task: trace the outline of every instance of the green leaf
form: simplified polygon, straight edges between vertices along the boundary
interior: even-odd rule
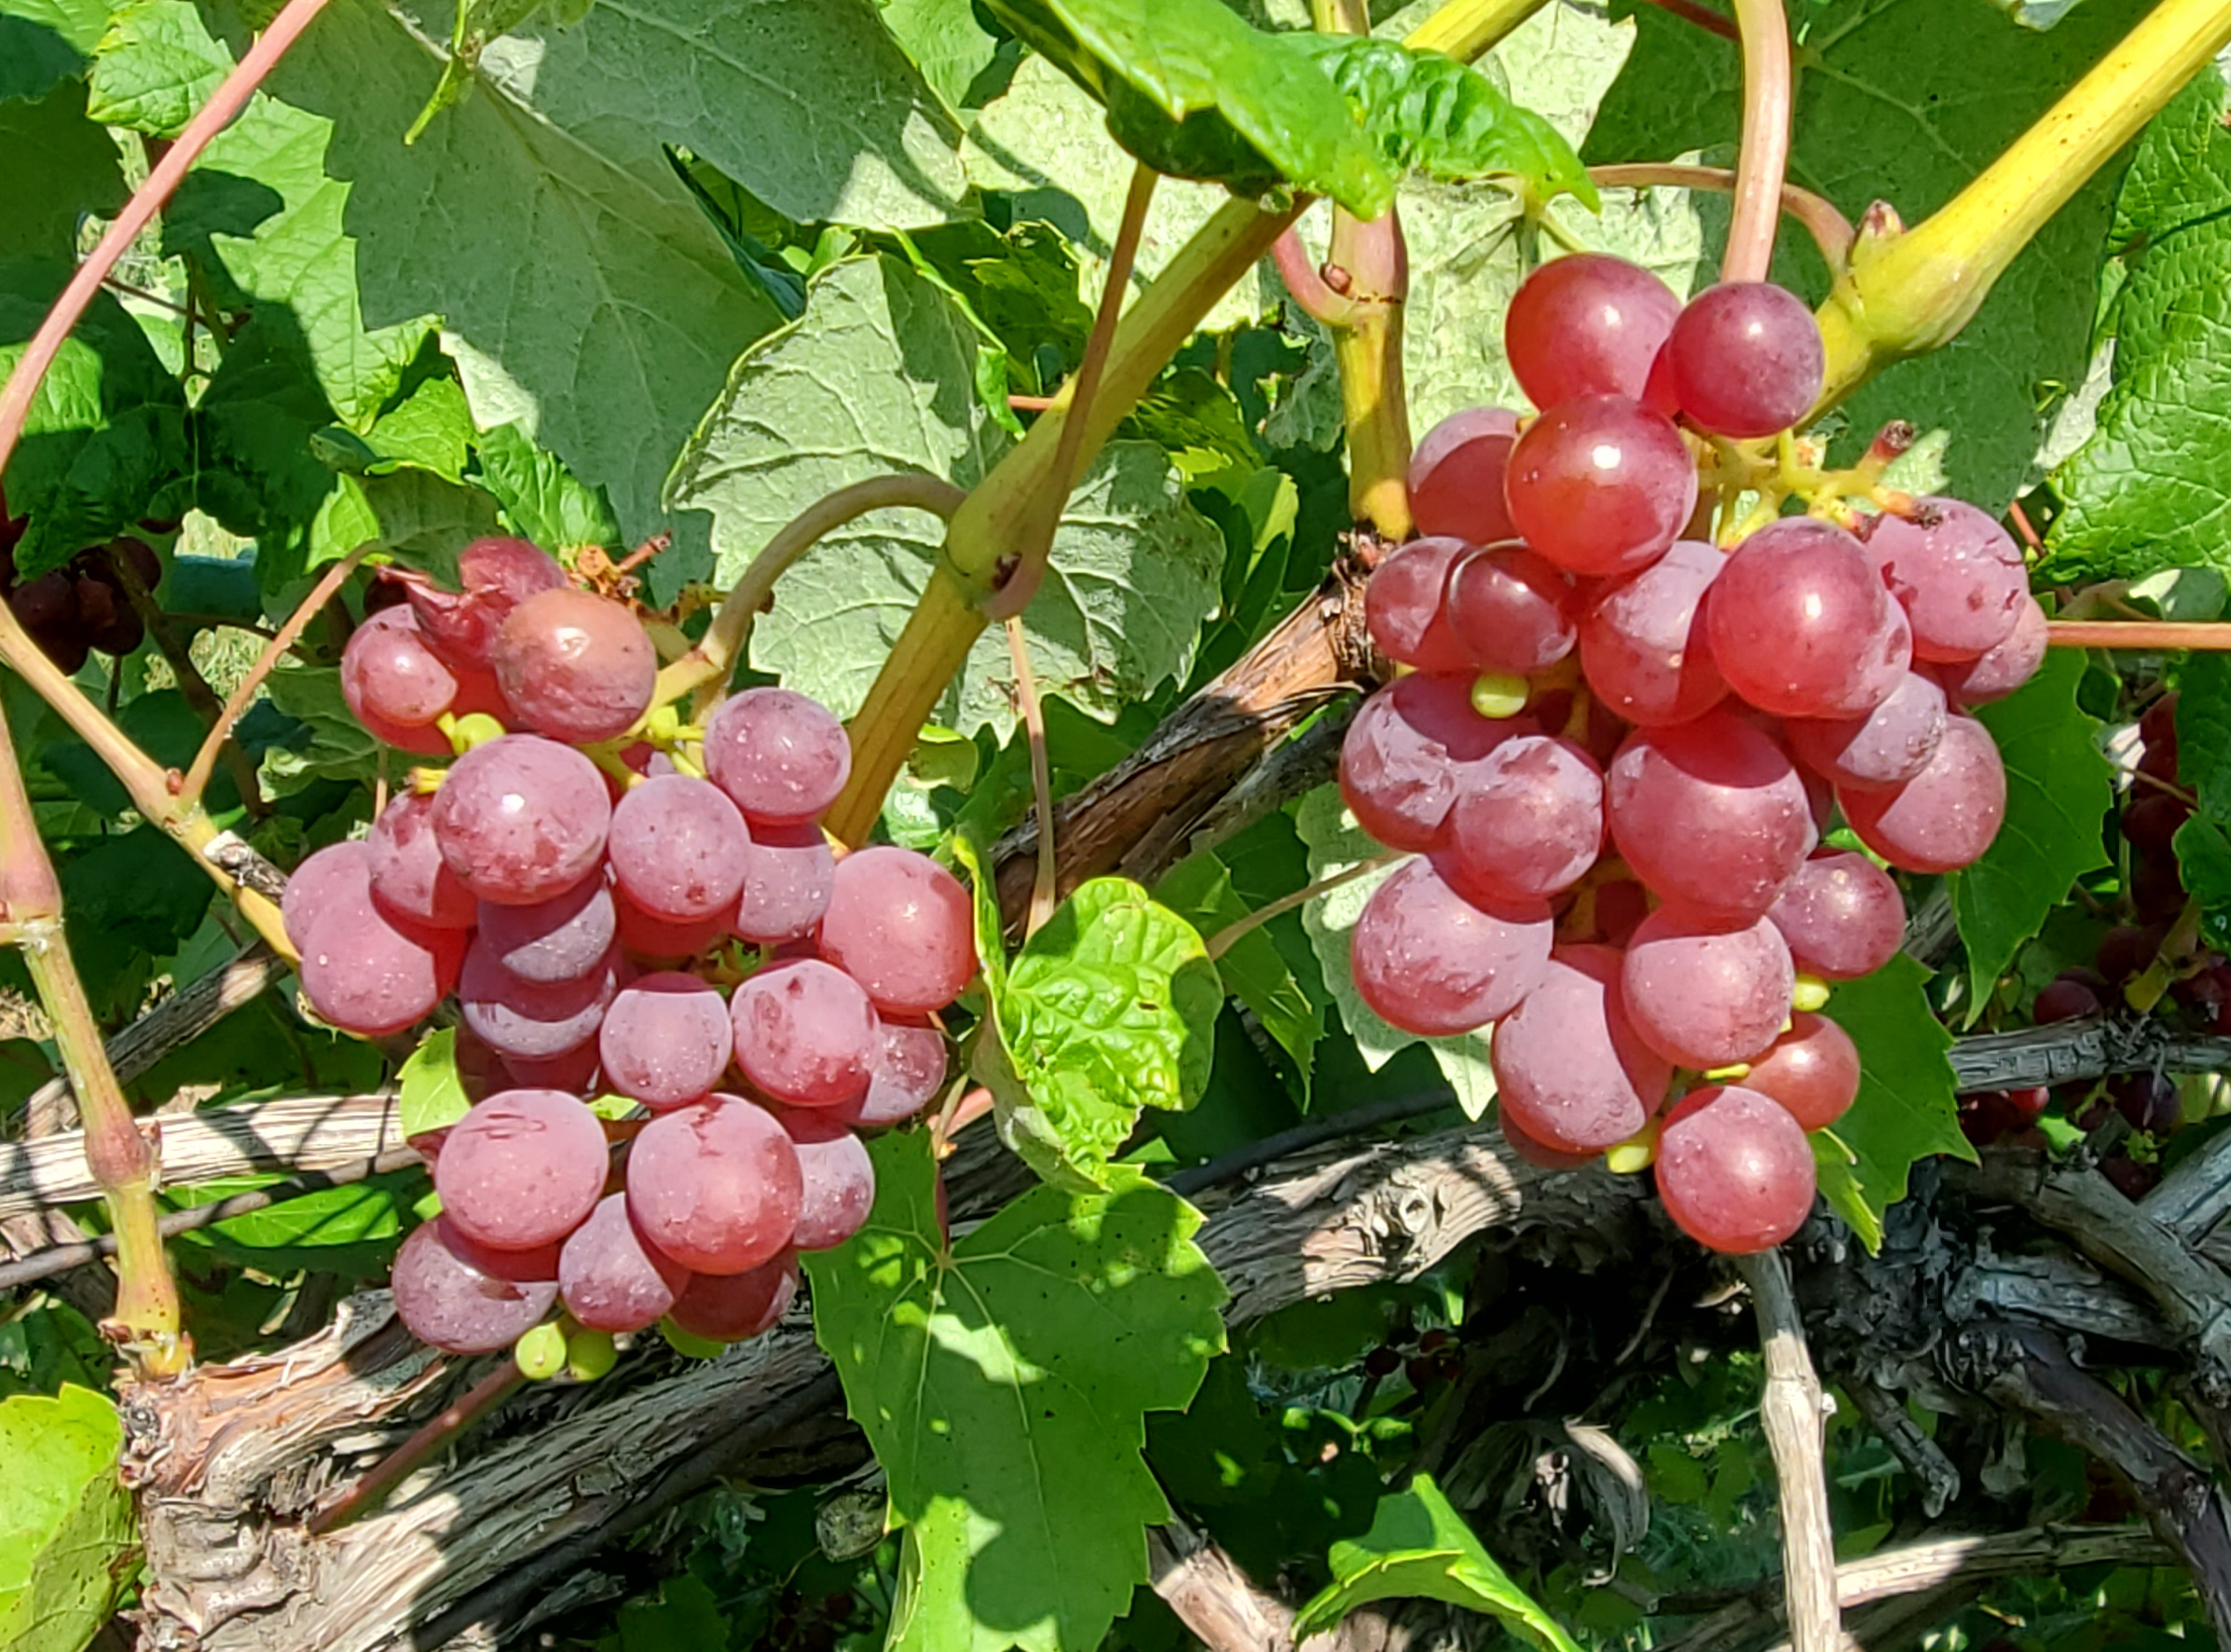
[[[17,1395],[0,1403],[0,1461],[7,1465],[0,1481],[0,1647],[9,1652],[74,1652],[87,1644],[114,1609],[135,1538],[131,1502],[116,1473],[124,1430],[110,1400],[82,1387],[66,1385],[57,1397]]]
[[[231,54],[211,35],[190,0],[134,0],[116,12],[96,49],[89,87],[89,112],[95,120],[162,138],[176,138],[192,116],[207,102],[232,64]]]
[[[2210,944],[2220,948],[2231,939],[2231,840],[2216,819],[2197,814],[2181,825],[2171,842],[2178,860],[2182,884],[2201,908],[2203,931]]]
[[[978,1045],[977,1072],[992,1091],[1001,1137],[1047,1181],[1075,1189],[1107,1186],[1113,1157],[1131,1133],[1143,1109],[1188,1110],[1206,1089],[1213,1053],[1213,1028],[1224,992],[1198,932],[1129,880],[1102,877],[1082,884],[1026,943],[991,1000],[993,1029]]]
[[[966,830],[954,833],[951,845],[954,860],[965,870],[971,893],[977,953],[991,1003],[996,1005],[1008,991],[1008,979],[1004,928],[995,879],[991,873],[988,854]]]
[[[340,689],[338,668],[302,665],[283,660],[267,680],[267,696],[281,712],[305,725],[308,733],[301,744],[275,746],[265,754],[259,772],[267,789],[286,797],[319,780],[370,781],[378,771],[384,747],[354,718]]]
[[[1822,1192],[1871,1250],[1881,1246],[1882,1212],[1905,1195],[1910,1165],[1919,1158],[1944,1154],[1975,1163],[1975,1150],[1958,1127],[1953,1075],[1946,1055],[1952,1039],[1932,1012],[1924,990],[1930,972],[1903,952],[1873,975],[1836,985],[1826,1013],[1853,1039],[1861,1058],[1861,1085],[1854,1106],[1833,1126],[1833,1134],[1850,1153],[1842,1175],[1822,1177]]]
[[[336,560],[367,543],[394,559],[426,570],[446,584],[456,584],[457,554],[470,540],[494,532],[498,525],[495,501],[476,488],[458,485],[426,471],[404,467],[385,475],[344,476],[311,526],[308,567]]]
[[[1143,1529],[1169,1517],[1165,1502],[1142,1456],[1145,1413],[1184,1408],[1223,1342],[1222,1285],[1192,1240],[1200,1218],[1184,1201],[1118,1167],[1104,1194],[1034,1189],[955,1244],[946,1244],[937,1208],[937,1173],[924,1132],[889,1133],[869,1143],[879,1191],[868,1225],[842,1249],[806,1257],[817,1337],[842,1376],[848,1404],[888,1479],[893,1518],[905,1531],[889,1646],[928,1652],[1091,1652],[1147,1574]]]
[[[404,1063],[398,1074],[398,1125],[405,1140],[449,1127],[464,1116],[471,1107],[456,1060],[456,1029],[445,1028],[429,1032]]]
[[[951,108],[959,109],[967,102],[970,85],[994,61],[998,44],[975,20],[973,0],[883,0],[882,19],[926,80]]]
[[[1489,1057],[1490,1029],[1453,1037],[1425,1038],[1392,1028],[1365,1004],[1355,987],[1349,956],[1350,935],[1371,893],[1397,869],[1397,863],[1346,882],[1306,904],[1303,923],[1316,954],[1325,986],[1367,1067],[1375,1072],[1400,1050],[1423,1044],[1452,1087],[1466,1116],[1482,1119],[1496,1092]],[[1345,808],[1336,786],[1326,785],[1307,794],[1295,811],[1295,826],[1307,849],[1310,880],[1320,881],[1387,853],[1384,848],[1367,836]]]
[[[1300,1609],[1293,1624],[1296,1642],[1332,1631],[1350,1611],[1372,1602],[1393,1598],[1430,1598],[1495,1617],[1512,1633],[1550,1652],[1581,1652],[1576,1643],[1495,1561],[1430,1475],[1419,1472],[1405,1491],[1381,1497],[1370,1527],[1360,1538],[1335,1541],[1329,1556],[1334,1581]]]
[[[1161,172],[1220,181],[1246,195],[1285,181],[1308,193],[1328,196],[1366,220],[1380,215],[1393,200],[1394,173],[1381,162],[1353,110],[1327,79],[1300,67],[1308,48],[1293,37],[1256,31],[1215,0],[985,0],[994,16],[1055,61],[1107,106],[1109,130],[1125,148]]]
[[[87,89],[81,82],[65,78],[35,101],[9,100],[0,103],[0,153],[15,158],[0,170],[0,258],[65,259],[75,255],[78,223],[84,214],[113,213],[128,195],[115,142],[87,113]],[[0,32],[0,60],[5,58],[6,34]]]
[[[1292,1085],[1299,1104],[1306,1107],[1316,1046],[1324,1032],[1321,1009],[1303,989],[1264,925],[1239,937],[1213,963],[1227,992],[1244,1003],[1291,1060]],[[1155,896],[1206,935],[1248,918],[1250,909],[1232,886],[1228,870],[1215,854],[1204,852],[1186,858],[1156,885]]]
[[[0,0],[0,101],[42,98],[61,81],[79,75],[109,20],[104,0]]]
[[[2050,650],[2041,670],[2015,695],[1975,711],[1998,745],[2006,774],[2007,807],[2005,824],[1980,859],[1948,879],[1956,922],[1968,958],[1970,1019],[1988,1004],[1994,985],[2023,942],[2035,935],[2080,874],[2109,863],[2100,825],[2114,798],[2113,771],[2096,743],[2101,724],[2078,706],[2075,694],[2087,664],[2081,649]]]
[[[2219,823],[2231,823],[2231,658],[2216,651],[2197,651],[2187,658],[2178,676],[2178,700],[2175,711],[2179,779],[2194,792],[2201,812]]]
[[[731,583],[768,539],[803,508],[841,486],[895,471],[925,473],[972,487],[1011,446],[974,390],[979,334],[940,286],[893,257],[842,262],[814,280],[805,317],[746,354],[677,464],[668,497],[675,505],[710,510],[719,583]],[[1105,722],[1190,669],[1202,623],[1214,609],[1222,567],[1221,537],[1190,508],[1165,456],[1143,443],[1110,443],[1073,497],[1052,551],[1051,571],[1023,616],[1038,686]],[[924,512],[881,512],[832,533],[784,577],[781,598],[752,630],[751,663],[848,717],[857,710],[914,607],[944,542],[942,524]],[[933,717],[964,735],[989,725],[1003,738],[1016,726],[1014,671],[1006,638],[994,629],[981,637]]]
[[[384,474],[404,467],[417,468],[455,484],[463,480],[475,434],[462,389],[453,377],[440,375],[426,377],[404,400],[380,415],[363,438],[372,457],[371,473]]]
[[[537,445],[518,424],[505,424],[482,433],[476,438],[477,471],[472,479],[498,501],[504,527],[551,550],[593,545],[612,549],[620,543],[621,532],[604,491],[584,485],[561,461]]]

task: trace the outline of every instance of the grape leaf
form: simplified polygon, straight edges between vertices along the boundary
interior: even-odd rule
[[[307,566],[312,568],[369,544],[392,558],[423,568],[446,584],[456,584],[457,553],[469,540],[493,532],[498,525],[494,500],[477,489],[452,484],[429,471],[404,466],[386,475],[343,476],[311,526]]]
[[[116,12],[96,48],[89,84],[89,112],[96,120],[161,138],[176,138],[192,116],[207,102],[232,65],[231,54],[210,34],[195,7],[186,0],[134,0]]]
[[[61,81],[79,75],[108,21],[108,9],[102,0],[0,0],[0,101],[42,98]]]
[[[477,467],[472,480],[497,501],[505,528],[553,551],[593,544],[611,549],[620,543],[620,530],[603,489],[586,486],[557,458],[541,448],[516,424],[502,424],[482,433],[474,440]]]
[[[1836,1143],[1816,1139],[1816,1157],[1832,1153],[1839,1141],[1849,1154],[1823,1170],[1822,1192],[1871,1251],[1881,1247],[1882,1213],[1906,1195],[1910,1164],[1923,1157],[1944,1154],[1974,1163],[1975,1150],[1958,1127],[1953,1073],[1946,1056],[1952,1039],[1932,1011],[1924,991],[1930,972],[1903,952],[1868,977],[1837,984],[1827,1011],[1857,1045],[1862,1068],[1859,1093],[1851,1109],[1831,1127]]]
[[[8,1466],[0,1481],[0,1645],[11,1652],[59,1652],[86,1645],[114,1608],[135,1539],[131,1502],[116,1473],[124,1430],[112,1401],[82,1387],[65,1385],[57,1397],[16,1395],[0,1403],[0,1460]]]
[[[451,1126],[471,1110],[457,1062],[455,1028],[441,1028],[428,1033],[404,1063],[398,1074],[398,1125],[405,1140]]]
[[[1024,945],[990,997],[992,1027],[977,1045],[975,1073],[992,1092],[1001,1137],[1047,1181],[1072,1188],[1105,1187],[1113,1160],[1146,1106],[1181,1111],[1195,1105],[1207,1086],[1223,990],[1198,932],[1129,880],[1101,877],[1082,884]]]
[[[1290,1058],[1285,1075],[1298,1105],[1307,1108],[1315,1048],[1324,1031],[1321,1007],[1304,990],[1265,925],[1239,936],[1213,963],[1226,990],[1253,1013],[1264,1030]],[[1227,868],[1215,854],[1204,852],[1189,857],[1163,877],[1155,889],[1155,896],[1206,935],[1248,918],[1251,910],[1233,888]]]
[[[409,1169],[343,1186],[316,1190],[183,1235],[177,1242],[207,1250],[231,1263],[278,1277],[302,1269],[329,1273],[369,1283],[377,1281],[390,1267],[413,1201],[426,1191],[426,1178]],[[182,1208],[278,1184],[281,1177],[267,1175],[221,1179],[167,1192],[169,1202]]]
[[[979,481],[1011,445],[974,391],[979,336],[948,294],[900,260],[882,256],[839,263],[813,282],[807,316],[746,354],[677,464],[668,497],[678,506],[710,510],[719,582],[729,583],[785,523],[836,487],[898,470],[941,476],[965,488]],[[1201,625],[1214,609],[1224,557],[1220,536],[1186,504],[1182,485],[1161,451],[1141,442],[1110,443],[1072,498],[1052,551],[1051,571],[1023,616],[1038,686],[1105,722],[1191,667]],[[836,530],[786,574],[776,605],[753,627],[751,662],[849,717],[857,709],[914,607],[942,544],[942,526],[923,512],[885,512]],[[1016,726],[1014,669],[1004,635],[982,636],[933,716],[965,735],[988,725],[1003,737]]]
[[[1856,218],[1876,198],[1889,200],[1910,225],[1941,206],[2035,119],[2148,9],[2147,0],[2091,0],[2047,34],[2013,27],[1987,6],[1931,0],[1854,0],[1815,20],[1798,56],[1800,106],[1788,175]],[[1949,347],[1887,369],[1847,403],[1850,429],[1840,446],[1853,450],[1893,417],[1956,433],[1946,457],[1953,492],[1996,511],[2026,482],[2054,391],[2081,385],[2091,350],[2099,262],[2115,188],[2111,168],[2081,188],[2012,264],[1977,316]],[[1586,161],[1660,160],[1689,147],[1718,162],[1731,157],[1740,126],[1740,59],[1730,44],[1657,7],[1635,7],[1636,45],[1581,152]],[[1775,278],[1814,297],[1826,293],[1827,275],[1814,251],[1797,235],[1785,235]]]
[[[1342,1538],[1332,1545],[1329,1561],[1334,1580],[1295,1615],[1293,1632],[1296,1643],[1331,1632],[1351,1610],[1377,1600],[1429,1598],[1495,1617],[1513,1634],[1550,1652],[1581,1652],[1563,1628],[1499,1565],[1429,1474],[1418,1472],[1404,1491],[1381,1496],[1369,1529],[1358,1538]]]
[[[1311,900],[1304,908],[1304,925],[1317,956],[1326,988],[1367,1067],[1375,1072],[1393,1056],[1412,1044],[1425,1044],[1453,1090],[1467,1117],[1480,1120],[1495,1096],[1495,1083],[1489,1062],[1490,1028],[1453,1037],[1425,1038],[1392,1028],[1364,1003],[1355,986],[1349,957],[1349,937],[1369,894],[1396,869],[1397,863],[1351,881]],[[1387,853],[1364,833],[1346,809],[1335,786],[1320,786],[1302,799],[1295,812],[1295,826],[1307,849],[1310,879],[1317,881]]]
[[[2217,818],[2197,814],[2179,826],[2172,841],[2183,885],[2200,908],[2203,935],[2210,945],[2220,949],[2231,941],[2231,841]]]
[[[282,660],[267,680],[267,698],[283,713],[306,726],[308,736],[297,743],[274,746],[264,754],[258,775],[267,792],[282,798],[322,780],[369,781],[378,772],[384,747],[354,718],[340,689],[338,666],[308,666]]]
[[[1989,1003],[1994,985],[2023,942],[2033,936],[2079,875],[2108,863],[2100,823],[2114,799],[2113,772],[2096,743],[2100,723],[2078,707],[2075,692],[2087,666],[2081,650],[2056,649],[2026,686],[2005,700],[1978,708],[1974,715],[1991,730],[2007,772],[2007,807],[2005,824],[1980,859],[1948,878],[1957,928],[1967,954],[1970,1019]]]
[[[992,63],[999,46],[975,20],[973,0],[882,0],[882,19],[924,77],[951,109],[965,107],[972,83]]]
[[[959,1241],[947,1244],[938,1211],[937,1173],[925,1132],[889,1133],[869,1143],[879,1192],[866,1227],[842,1249],[805,1257],[817,1337],[842,1376],[850,1413],[863,1428],[888,1480],[893,1519],[905,1532],[889,1646],[941,1652],[1090,1652],[1147,1574],[1143,1528],[1169,1518],[1166,1504],[1142,1457],[1145,1413],[1184,1408],[1223,1341],[1221,1283],[1193,1242],[1198,1213],[1132,1170],[1116,1168],[1104,1194],[1034,1189]]]
[[[128,196],[115,143],[87,113],[87,88],[76,79],[64,79],[35,101],[9,100],[0,103],[0,152],[18,158],[0,171],[0,258],[65,259],[75,253],[77,226],[81,214],[112,212]],[[0,34],[0,55],[5,53],[5,35]]]
[[[2196,651],[2185,662],[2177,678],[2179,695],[2174,716],[2178,755],[2178,778],[2195,793],[2201,812],[2219,823],[2231,823],[2231,659],[2213,651]]]

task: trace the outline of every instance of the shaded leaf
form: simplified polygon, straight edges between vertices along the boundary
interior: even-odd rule
[[[1307,1106],[1315,1049],[1323,1033],[1322,1010],[1303,989],[1264,925],[1238,937],[1213,963],[1226,991],[1249,1007],[1268,1035],[1291,1058],[1288,1077],[1298,1105]],[[1176,911],[1206,937],[1249,917],[1249,908],[1232,886],[1228,871],[1218,856],[1205,852],[1186,858],[1156,885],[1156,898]]]
[[[80,75],[109,20],[104,0],[0,0],[0,101],[42,98],[59,82]]]
[[[87,111],[87,88],[75,79],[62,79],[35,101],[0,101],[0,152],[16,158],[0,170],[0,258],[67,259],[75,256],[79,222],[84,215],[113,212],[128,196],[116,144]],[[0,58],[6,55],[6,34],[0,34]]]

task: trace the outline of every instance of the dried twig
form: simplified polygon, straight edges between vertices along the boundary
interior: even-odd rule
[[[1809,1355],[1786,1263],[1777,1249],[1738,1259],[1737,1265],[1751,1290],[1767,1369],[1759,1417],[1772,1453],[1779,1490],[1786,1609],[1795,1652],[1841,1652],[1842,1641],[1835,1562],[1824,1466],[1823,1395]]]

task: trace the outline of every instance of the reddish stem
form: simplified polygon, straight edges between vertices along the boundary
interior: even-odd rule
[[[1732,42],[1741,40],[1740,31],[1731,20],[1690,0],[1647,0],[1652,5],[1675,16]]]
[[[1353,323],[1357,306],[1325,281],[1321,266],[1310,259],[1295,226],[1290,226],[1272,244],[1271,254],[1281,280],[1300,309],[1329,327],[1345,327]]]
[[[1788,157],[1793,100],[1793,74],[1785,0],[1734,0],[1742,38],[1745,98],[1731,227],[1720,273],[1723,281],[1761,281],[1768,278],[1781,207],[1783,182]]]
[[[501,1364],[360,1478],[339,1500],[311,1517],[307,1525],[311,1536],[322,1536],[379,1508],[395,1487],[445,1445],[524,1385],[526,1380],[514,1360],[507,1358]]]

